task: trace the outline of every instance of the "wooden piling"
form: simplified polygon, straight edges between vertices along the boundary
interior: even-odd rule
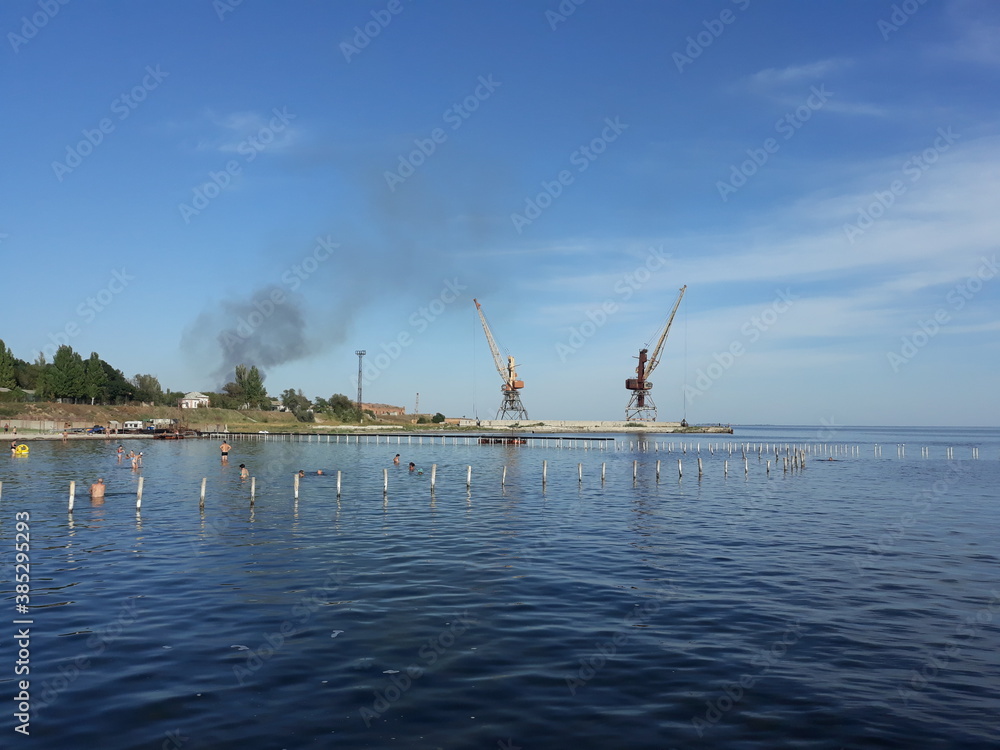
[[[388,470],[383,468],[383,495],[387,495],[388,481]]]
[[[250,504],[253,505],[255,501],[255,497],[256,481],[255,477],[251,477],[250,492]]]
[[[678,458],[677,463],[678,472],[678,476],[680,479],[683,475],[682,468],[682,460]]]
[[[602,462],[601,473],[601,477],[602,485],[605,481],[606,469],[606,463]]]
[[[703,469],[702,458],[698,457],[697,461],[698,467],[698,475],[699,479],[701,479],[703,475]]]
[[[466,483],[467,491],[471,486],[471,477],[472,469],[471,465],[467,465],[467,479]]]
[[[141,505],[144,481],[144,477],[140,476],[138,479],[137,497],[136,504],[136,508],[138,511],[141,507]]]
[[[298,500],[299,496],[300,477],[297,472],[293,476],[293,483],[294,499]]]
[[[75,492],[75,487],[76,483],[75,480],[71,480],[70,483],[69,491],[68,510],[71,512],[74,506]]]
[[[728,460],[724,460],[724,476],[728,478]]]
[[[437,465],[432,463],[431,472],[430,487],[433,492],[436,484],[436,477]]]
[[[542,471],[542,482],[543,488],[547,481],[547,460],[543,460]]]
[[[578,463],[578,483],[582,483],[582,463]]]
[[[657,460],[655,466],[655,471],[656,481],[658,482],[660,478],[660,474],[661,462],[660,460]]]
[[[633,460],[633,482],[635,482],[637,478],[637,460]]]
[[[205,501],[206,491],[207,478],[203,478],[201,483],[200,496],[200,501],[199,503],[201,508],[204,508]]]
[[[342,471],[338,469],[336,480],[336,494],[339,499],[341,495],[342,479]]]
[[[507,468],[508,467],[504,466],[502,472],[501,482],[501,486],[504,487],[505,485],[507,472]]]

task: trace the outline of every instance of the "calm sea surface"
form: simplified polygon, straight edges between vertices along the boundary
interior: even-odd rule
[[[724,436],[680,436],[620,436],[607,448],[403,444],[234,441],[229,467],[222,467],[216,440],[125,442],[144,453],[142,513],[134,508],[138,475],[115,459],[110,441],[33,442],[29,456],[0,461],[0,692],[4,704],[0,748],[120,749],[311,748],[748,748],[1000,748],[1000,431],[980,429],[746,427]],[[30,524],[30,607],[16,613],[15,540],[19,512]],[[808,446],[806,468],[783,471],[774,444]],[[29,681],[30,736],[18,734],[19,679]],[[107,501],[93,507],[85,487],[99,475],[107,479]],[[242,462],[256,479],[255,504],[237,469]],[[69,480],[80,487],[73,514],[66,512]],[[294,499],[292,472],[310,471]],[[204,511],[198,509],[201,477],[208,477]],[[336,470],[343,471],[343,497],[336,499]],[[438,464],[436,491],[430,491],[430,464]],[[740,445],[751,444],[746,475]],[[388,494],[382,492],[382,469],[388,468]],[[425,473],[408,473],[409,460]]]

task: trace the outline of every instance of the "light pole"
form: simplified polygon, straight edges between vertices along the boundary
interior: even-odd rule
[[[362,364],[366,351],[361,348],[354,353],[359,357],[358,380],[358,397],[357,397],[359,416],[359,422],[363,422],[362,391]]]

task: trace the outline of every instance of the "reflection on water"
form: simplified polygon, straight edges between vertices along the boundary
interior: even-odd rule
[[[865,448],[797,471],[766,470],[753,450],[744,477],[741,453],[708,449],[709,441],[697,435],[685,454],[665,451],[664,437],[624,438],[634,450],[422,444],[235,443],[231,466],[221,464],[214,441],[143,443],[143,507],[136,511],[137,477],[108,445],[40,443],[2,473],[3,600],[14,605],[13,512],[31,512],[32,747],[153,748],[179,735],[185,748],[271,747],[781,747],[995,747],[1000,740],[994,719],[1000,673],[1000,599],[995,539],[1000,443],[995,433],[868,430],[821,438],[806,428],[761,428],[732,439],[765,443],[856,442]],[[66,513],[66,488],[104,475],[109,489],[103,505],[83,503]],[[874,456],[873,442],[914,445],[904,459]],[[958,454],[975,443],[991,460],[948,462],[945,447]],[[410,461],[437,466],[437,485],[405,468]],[[296,500],[291,476],[303,465],[326,470],[303,480]],[[251,468],[256,492],[238,475],[240,462]],[[0,672],[4,689],[14,695],[12,674]],[[344,471],[342,496],[337,498],[336,471]],[[685,476],[676,477],[677,457],[684,456]]]

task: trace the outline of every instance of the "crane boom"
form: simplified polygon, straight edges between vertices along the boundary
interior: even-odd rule
[[[648,358],[645,369],[642,373],[642,380],[648,380],[659,361],[661,351],[670,329],[674,318],[678,308],[686,290],[686,284],[679,289],[679,294],[651,357]]]
[[[474,298],[474,302],[486,336],[488,344],[492,354],[497,371],[506,382],[507,378],[504,372],[504,367],[499,349],[497,345],[478,301]]]
[[[514,357],[509,355],[505,364],[478,300],[473,299],[498,373],[503,381],[501,388],[503,395],[503,402],[497,414],[498,420],[512,417],[518,419],[527,419],[528,415],[521,402],[518,390],[524,387],[524,382],[518,379]]]

